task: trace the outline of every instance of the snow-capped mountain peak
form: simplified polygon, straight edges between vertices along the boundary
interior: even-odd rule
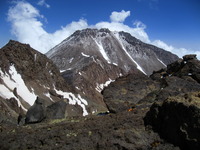
[[[131,72],[139,72],[146,75],[150,75],[154,70],[158,70],[162,68],[166,67],[166,65],[178,59],[178,57],[164,50],[148,44],[144,43],[132,36],[128,33],[124,32],[112,32],[107,29],[85,29],[77,31],[63,41],[52,49],[46,54],[58,67],[62,72],[63,76],[66,80],[71,82],[71,87],[75,89],[80,95],[87,97],[89,105],[96,106],[104,103],[100,92],[102,89],[100,85],[103,85],[109,81],[114,80],[119,77],[127,74]],[[102,107],[97,109],[103,109]]]

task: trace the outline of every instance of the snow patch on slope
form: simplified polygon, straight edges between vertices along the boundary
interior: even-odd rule
[[[81,52],[82,56],[86,57],[90,57],[91,56],[87,55],[82,52],[82,54]]]
[[[13,98],[17,99],[18,103],[18,106],[21,106],[21,103],[18,99],[9,88],[2,84],[0,84],[0,96],[5,99],[9,99],[13,97]]]
[[[69,63],[73,63],[72,62],[74,58],[71,58],[69,61]]]
[[[37,54],[34,54],[34,61],[38,60],[37,59]]]
[[[159,58],[157,58],[159,62],[165,66],[166,68],[167,66],[164,62],[163,64],[163,60],[162,62]]]
[[[94,38],[94,40],[98,47],[100,51],[100,52],[106,61],[110,64],[111,62],[109,58],[106,53],[106,51],[105,51],[101,42],[99,44]]]
[[[131,56],[127,51],[123,44],[123,42],[122,42],[118,32],[115,32],[114,34],[116,38],[117,38],[119,42],[122,47],[122,48],[127,55],[136,65],[138,70],[139,70],[146,75],[147,75],[142,68]]]
[[[20,74],[18,74],[14,66],[15,65],[11,65],[9,70],[9,74],[5,73],[3,73],[0,69],[0,76],[3,81],[3,84],[0,84],[0,96],[1,96],[6,99],[8,99],[12,98],[12,97],[16,99],[18,103],[18,106],[20,106],[24,109],[25,109],[18,98],[13,94],[13,91],[15,87],[17,90],[17,94],[24,100],[32,106],[34,103],[37,96],[34,93],[34,92],[29,91],[29,90],[25,84],[23,79],[22,78]]]
[[[60,73],[62,73],[66,71],[67,70],[60,70]]]
[[[45,96],[49,98],[53,103],[54,101],[51,97],[49,92],[43,94],[45,95]]]
[[[102,84],[98,84],[97,82],[96,86],[97,85],[95,89],[100,93],[100,92],[112,82],[116,81],[109,78],[109,80]]]
[[[82,107],[83,111],[83,116],[89,115],[88,114],[88,113],[86,109],[85,105],[88,105],[88,102],[84,99],[78,94],[78,97],[76,97],[73,93],[69,92],[64,92],[60,90],[57,90],[54,85],[54,91],[55,89],[56,93],[63,96],[63,98],[65,98],[69,100],[69,104],[73,105],[77,104]]]

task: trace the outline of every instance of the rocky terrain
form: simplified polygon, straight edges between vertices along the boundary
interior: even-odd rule
[[[152,70],[152,74],[148,76],[144,73],[138,65],[140,61],[137,58],[137,63],[132,64],[128,71],[102,58],[98,55],[88,57],[88,53],[81,51],[77,58],[77,64],[71,60],[74,64],[74,68],[65,70],[62,75],[52,61],[42,54],[33,49],[28,45],[14,41],[10,41],[7,45],[0,50],[0,149],[82,149],[86,150],[91,149],[152,150],[156,150],[160,149],[165,150],[187,150],[189,149],[196,150],[200,149],[200,141],[199,137],[200,129],[200,123],[199,118],[200,111],[199,107],[200,97],[200,61],[196,59],[196,55],[188,55],[172,63],[172,59],[176,59],[175,55],[161,51],[156,48],[150,52],[153,56],[159,57],[158,62],[170,63],[167,67],[156,71]],[[117,39],[116,35],[104,29],[100,31],[87,29],[86,32],[82,31],[78,31],[73,34],[82,35],[75,41],[82,37],[86,38],[88,34],[94,38],[97,32],[98,38],[108,39],[104,37],[110,34]],[[127,34],[122,32],[117,35],[123,34],[122,39],[130,42],[139,42]],[[96,87],[88,93],[87,89]],[[94,81],[96,79],[98,82],[98,87]],[[50,54],[59,54],[54,51]],[[64,46],[70,38],[64,42]],[[64,66],[68,63],[63,61]],[[97,45],[101,42],[97,40]],[[138,45],[143,45],[140,41]],[[170,56],[175,57],[170,60]],[[146,47],[152,47],[147,44]],[[100,84],[105,81],[103,85]],[[85,94],[92,94],[88,96]]]
[[[0,126],[0,145],[1,149],[23,149],[21,150],[30,149],[59,149],[82,150],[98,150],[110,150],[108,149],[119,150],[125,149],[130,150],[139,150],[144,149],[155,150],[159,149],[166,150],[179,150],[179,148],[172,145],[159,137],[159,135],[151,130],[146,130],[143,121],[143,117],[147,110],[138,109],[137,112],[131,111],[130,112],[126,111],[116,114],[80,117],[68,117],[65,119],[57,120],[53,120],[46,122],[35,124],[30,124],[25,126],[3,125]]]
[[[186,149],[198,150],[200,147],[200,140],[199,136],[200,132],[200,119],[199,121],[200,115],[200,87],[199,89],[200,77],[199,75],[200,71],[200,63],[194,55],[184,56],[182,61],[180,60],[168,66],[168,69],[166,70],[167,76],[163,77],[166,82],[166,87],[172,89],[167,92],[165,90],[163,97],[158,99],[151,107],[150,111],[149,111],[144,119],[146,125],[151,125],[154,131],[158,132],[162,137],[174,144],[179,146],[181,149],[188,150]]]
[[[130,75],[117,79],[115,82],[110,84],[103,92],[104,100],[108,107],[110,111],[114,113],[118,113],[129,110],[131,111],[144,110],[149,110],[145,116],[144,120],[146,128],[152,128],[156,132],[158,132],[161,137],[185,150],[189,149],[198,150],[200,147],[200,141],[199,137],[200,129],[199,115],[200,109],[199,110],[200,90],[199,78],[200,68],[200,61],[196,59],[196,55],[188,55],[171,64],[168,65],[166,69],[162,69],[158,71],[153,73],[150,77],[139,75],[138,76]]]
[[[149,78],[140,72],[136,76],[132,74],[122,77],[121,77],[104,89],[102,93],[106,104],[111,113],[110,114],[102,113],[95,115],[83,117],[67,117],[63,119],[50,120],[46,118],[42,123],[25,125],[26,126],[16,126],[16,124],[7,124],[1,123],[0,130],[0,138],[1,142],[0,145],[2,149],[82,149],[128,149],[126,150],[153,149],[157,150],[184,149],[182,150],[190,149],[197,150],[200,148],[199,129],[200,131],[199,113],[200,87],[199,80],[197,76],[200,70],[200,62],[193,55],[189,55],[167,66],[167,68],[154,72]]]

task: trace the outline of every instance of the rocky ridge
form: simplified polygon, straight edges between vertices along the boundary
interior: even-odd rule
[[[166,69],[162,69],[153,73],[150,77],[140,75],[136,77],[132,75],[125,76],[118,79],[113,83],[112,83],[103,91],[104,99],[105,103],[107,104],[110,111],[116,113],[120,113],[124,111],[132,111],[137,112],[143,110],[147,112],[144,118],[144,122],[146,126],[146,130],[151,130],[151,127],[154,131],[158,132],[161,137],[185,150],[188,149],[192,149],[196,150],[200,148],[200,140],[198,135],[200,130],[199,113],[200,109],[199,108],[199,96],[200,86],[199,81],[200,61],[196,59],[196,55],[188,55],[177,61],[173,63],[168,65]]]
[[[150,110],[144,119],[146,125],[151,125],[154,131],[158,132],[161,136],[173,144],[178,145],[181,149],[185,150],[189,149],[198,150],[200,147],[200,140],[199,136],[200,130],[200,120],[199,122],[200,114],[200,98],[199,77],[200,69],[200,61],[196,59],[196,55],[188,55],[183,57],[183,59],[169,65],[166,73],[172,77],[165,76],[167,82],[168,79],[167,86],[168,86],[174,82],[177,88],[176,89],[174,85],[170,87],[173,88],[173,92],[169,91],[162,101],[157,101],[152,105]],[[172,78],[170,83],[168,78]]]
[[[18,42],[12,40],[0,50],[0,96],[2,100],[0,102],[1,108],[1,114],[4,114],[4,116],[11,116],[8,118],[16,118],[20,113],[24,114],[29,107],[33,105],[37,97],[41,97],[44,101],[44,105],[48,106],[55,102],[65,99],[68,104],[79,104],[75,107],[83,107],[82,111],[77,114],[77,112],[71,113],[71,115],[80,115],[84,113],[87,114],[85,107],[87,104],[83,98],[72,90],[67,82],[64,80],[56,66],[44,55],[33,49],[27,44],[22,44]],[[70,106],[66,106],[69,113],[73,108],[68,108]],[[6,119],[1,119],[2,121]]]

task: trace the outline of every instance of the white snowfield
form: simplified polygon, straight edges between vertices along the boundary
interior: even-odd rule
[[[23,79],[22,78],[20,74],[18,74],[16,70],[14,65],[11,65],[9,69],[9,74],[1,72],[3,71],[1,69],[0,72],[0,76],[3,81],[3,84],[0,84],[0,96],[5,99],[15,98],[17,100],[19,108],[20,106],[25,110],[26,110],[21,103],[19,99],[13,93],[14,88],[16,88],[18,96],[19,96],[24,100],[31,105],[33,105],[35,101],[37,96],[33,93],[35,92],[29,91],[29,90],[25,84]]]

